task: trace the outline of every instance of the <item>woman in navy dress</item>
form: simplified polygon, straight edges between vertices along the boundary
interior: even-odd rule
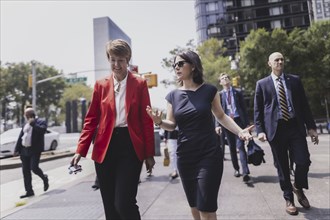
[[[177,163],[178,169],[186,196],[194,219],[216,219],[217,202],[217,198],[223,171],[223,156],[217,142],[217,136],[214,125],[213,116],[225,127],[241,138],[247,140],[252,138],[248,131],[253,127],[243,130],[229,117],[224,112],[220,103],[220,98],[216,87],[212,85],[204,83],[203,76],[203,70],[200,58],[194,51],[187,51],[180,54],[175,57],[173,67],[175,70],[180,87],[170,92],[166,97],[167,103],[167,109],[166,120],[162,120],[162,113],[158,111],[153,111],[151,107],[147,106],[147,111],[150,116],[157,125],[166,130],[173,131],[177,125],[179,129],[177,155]]]

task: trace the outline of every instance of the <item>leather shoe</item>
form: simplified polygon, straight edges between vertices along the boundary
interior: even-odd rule
[[[26,192],[26,194],[20,196],[21,200],[23,198],[25,198],[29,197],[34,196],[34,192]]]
[[[240,174],[238,170],[235,170],[234,175],[236,177],[240,177]]]
[[[246,183],[248,183],[251,179],[248,174],[247,174],[243,176],[243,181]]]
[[[295,184],[293,184],[293,192],[296,194],[298,201],[302,206],[303,207],[307,209],[311,207],[310,206],[309,202],[302,189],[297,189],[295,186]]]
[[[179,176],[177,172],[174,172],[170,174],[170,178],[173,180],[177,178]]]
[[[44,191],[47,191],[49,187],[49,180],[47,175],[44,175],[44,181],[43,179],[44,183]]]
[[[286,212],[291,215],[297,215],[298,213],[298,211],[294,204],[294,202],[289,201],[291,200],[286,200]]]

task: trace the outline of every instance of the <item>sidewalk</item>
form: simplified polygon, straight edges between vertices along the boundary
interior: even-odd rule
[[[285,213],[285,203],[277,178],[270,149],[267,143],[256,142],[265,150],[266,163],[259,166],[250,165],[251,176],[253,183],[249,185],[244,184],[241,177],[236,179],[233,175],[234,171],[230,160],[224,161],[224,171],[218,199],[219,208],[217,212],[218,219],[307,219],[313,220],[320,219],[330,219],[330,188],[329,184],[330,172],[329,135],[324,134],[320,136],[320,144],[316,146],[310,144],[310,138],[308,140],[312,163],[310,168],[309,177],[310,189],[305,192],[312,206],[310,210],[304,210],[296,200],[295,202],[299,212],[299,216],[291,216]],[[56,181],[52,178],[50,190],[46,193],[36,193],[37,196],[27,200],[27,204],[13,209],[9,212],[1,214],[1,218],[6,220],[13,219],[86,219],[101,220],[105,219],[99,190],[95,191],[91,188],[95,178],[93,162],[87,158],[83,163],[83,172],[76,175],[70,175],[63,171],[63,167],[56,168],[51,175],[60,177]],[[167,167],[163,167],[162,162],[163,157],[157,156],[153,176],[147,177],[144,169],[141,175],[142,184],[140,184],[137,198],[142,220],[172,219],[183,220],[192,218],[179,178],[173,181],[169,181],[168,174],[172,171]],[[229,151],[226,146],[226,159],[230,158]],[[68,182],[68,178],[74,178],[73,182]],[[14,183],[9,183],[8,188]],[[61,184],[65,181],[69,183]]]

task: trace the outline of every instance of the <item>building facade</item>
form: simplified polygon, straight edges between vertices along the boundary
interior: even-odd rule
[[[313,17],[315,21],[324,20],[330,20],[330,0],[312,0],[312,5]]]
[[[195,0],[195,13],[197,37],[197,43],[199,44],[210,38],[224,39],[224,43],[228,50],[228,55],[233,55],[239,51],[239,41],[243,41],[252,29],[264,28],[269,31],[270,31],[276,28],[281,28],[289,31],[296,27],[303,28],[308,28],[310,25],[312,17],[311,8],[311,0]]]
[[[109,75],[110,65],[107,59],[106,54],[106,43],[110,40],[118,39],[119,38],[124,40],[128,42],[132,47],[130,37],[121,29],[108,17],[102,17],[98,18],[94,18],[93,21],[94,44],[94,61],[95,77],[95,81]]]

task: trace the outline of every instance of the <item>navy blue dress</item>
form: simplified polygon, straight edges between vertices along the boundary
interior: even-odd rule
[[[215,125],[211,109],[211,104],[217,92],[217,87],[208,84],[204,84],[195,91],[177,89],[172,91],[166,96],[166,100],[172,105],[174,116],[179,129],[177,155],[177,161],[178,169],[185,193],[190,207],[196,207],[199,211],[210,212],[215,212],[217,209],[217,199],[223,171],[223,163],[222,154],[217,139],[217,135],[215,131]]]

